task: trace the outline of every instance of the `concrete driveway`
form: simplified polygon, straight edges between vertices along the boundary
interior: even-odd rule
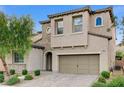
[[[97,76],[95,75],[83,75],[67,74],[56,73],[50,72],[41,72],[41,76],[40,76],[33,80],[29,81],[24,81],[17,85],[15,86],[22,87],[86,87],[91,86],[92,82],[96,80]]]

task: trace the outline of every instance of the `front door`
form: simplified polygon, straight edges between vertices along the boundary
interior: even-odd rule
[[[46,70],[48,71],[52,71],[52,53],[50,52],[49,51],[46,55]]]

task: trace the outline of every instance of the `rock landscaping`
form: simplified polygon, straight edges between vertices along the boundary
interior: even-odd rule
[[[0,83],[4,85],[10,85],[10,86],[21,83],[22,82],[25,80],[31,80],[36,76],[40,76],[40,70],[35,70],[33,74],[30,73],[30,75],[26,69],[22,70],[22,73],[21,74],[17,74],[15,70],[14,69],[10,69],[9,73],[10,71],[10,76],[8,76],[4,75],[4,72],[0,72]],[[7,77],[6,79],[4,78]]]

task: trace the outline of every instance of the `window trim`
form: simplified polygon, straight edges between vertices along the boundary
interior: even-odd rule
[[[23,58],[23,62],[16,62],[15,59],[15,54],[14,53],[16,52],[12,52],[12,58],[13,64],[25,64],[24,57]]]
[[[72,16],[72,33],[79,33],[83,32],[83,15],[74,15],[76,16]],[[80,17],[82,18],[82,31],[76,32],[74,30],[74,26],[73,28],[74,24],[74,18],[77,18]]]
[[[56,36],[63,35],[64,35],[64,22],[63,18],[59,18],[61,19],[57,19],[53,22],[55,22],[55,34]],[[57,21],[63,21],[63,33],[61,34],[57,34],[57,23],[56,25]]]
[[[104,26],[103,23],[103,17],[101,16],[97,16],[95,19],[95,27],[100,27]],[[101,25],[96,25],[96,22],[97,18],[101,18],[101,23],[102,21]]]

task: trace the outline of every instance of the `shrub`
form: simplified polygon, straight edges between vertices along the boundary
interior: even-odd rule
[[[102,76],[106,79],[108,79],[110,77],[110,73],[106,71],[102,71],[101,73],[101,77]]]
[[[16,76],[11,77],[7,82],[6,81],[7,85],[13,85],[20,82],[19,78]]]
[[[23,70],[22,71],[22,75],[27,75],[28,73],[29,72],[25,69]]]
[[[4,74],[4,72],[2,71],[0,71],[0,74]]]
[[[15,69],[10,69],[10,75],[14,75],[15,73]]]
[[[106,83],[106,79],[102,76],[101,75],[98,79],[98,82],[105,83]]]
[[[25,76],[25,80],[32,80],[33,78],[33,76],[29,74]]]
[[[98,82],[98,81],[94,83],[93,82],[92,87],[107,87],[106,84],[107,83]]]
[[[40,70],[35,70],[34,72],[35,76],[39,76],[40,74]]]
[[[0,74],[0,83],[4,82],[4,75],[2,74]]]
[[[116,58],[117,60],[121,60],[124,56],[124,52],[119,50],[120,51],[116,51]]]
[[[117,77],[113,79],[109,82],[108,82],[107,86],[110,87],[124,87],[124,77],[119,77],[121,76]]]

